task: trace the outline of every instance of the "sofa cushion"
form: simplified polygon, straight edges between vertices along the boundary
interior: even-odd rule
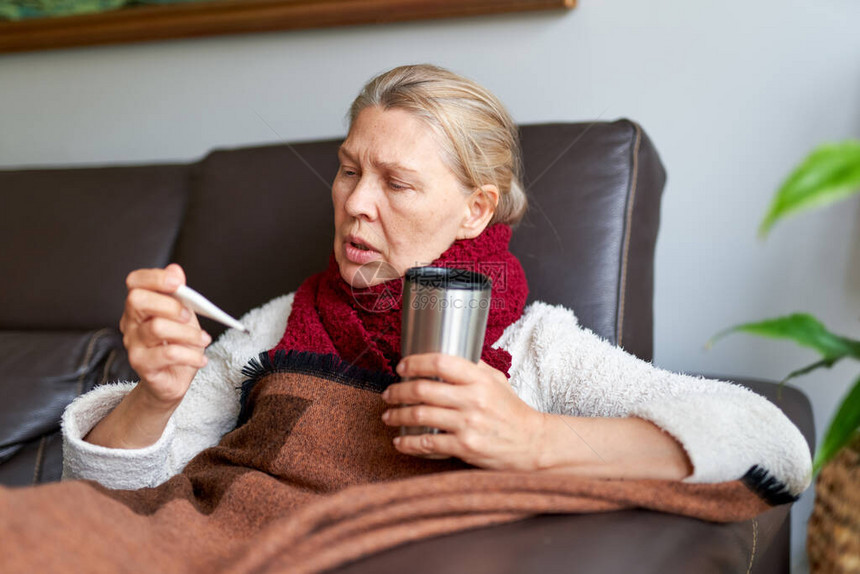
[[[118,323],[125,296],[125,278],[129,271],[139,267],[163,266],[168,262],[185,206],[188,168],[184,166],[158,165],[154,166],[0,171],[0,275],[3,279],[3,296],[0,300],[0,329],[63,329],[88,330]]]
[[[22,444],[15,451],[8,460],[0,464],[0,484],[7,486],[27,486],[59,481],[62,475],[62,432],[58,430]]]
[[[22,476],[31,478],[36,470],[28,463],[26,470],[20,470],[21,460],[11,462],[20,456],[27,459],[26,452],[36,447],[43,451],[38,460],[38,465],[50,468],[41,474],[53,478],[61,462],[61,455],[54,454],[46,461],[44,449],[57,441],[51,436],[58,431],[63,410],[74,398],[107,379],[117,376],[112,366],[125,363],[119,333],[111,328],[92,332],[0,332],[0,394],[3,398],[0,408],[0,484],[16,483]],[[48,437],[46,444],[38,445],[44,437]]]
[[[336,152],[340,140],[302,144],[287,144],[211,152],[195,169],[187,216],[177,243],[174,259],[184,267],[189,284],[226,311],[237,316],[273,298],[292,291],[308,276],[325,268],[332,247],[333,223],[330,186],[338,166]],[[223,331],[223,326],[205,319],[201,323],[213,336]]]

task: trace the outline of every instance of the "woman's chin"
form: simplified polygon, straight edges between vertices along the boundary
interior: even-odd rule
[[[350,286],[356,289],[364,289],[402,276],[393,265],[381,260],[377,260],[362,264],[358,264],[348,261],[339,261],[339,270],[342,277]]]

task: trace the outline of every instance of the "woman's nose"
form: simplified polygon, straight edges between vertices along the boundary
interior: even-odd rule
[[[366,176],[362,176],[356,185],[350,192],[345,203],[345,209],[350,216],[357,218],[364,218],[370,220],[375,219],[378,213],[377,208],[378,188],[373,182],[371,178]]]

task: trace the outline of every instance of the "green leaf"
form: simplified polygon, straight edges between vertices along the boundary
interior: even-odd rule
[[[764,237],[776,222],[789,214],[833,203],[860,191],[860,140],[847,140],[840,143],[824,144],[815,149],[789,176],[777,192],[759,229],[759,237]]]
[[[128,0],[0,0],[0,16],[15,20],[31,19],[49,17],[55,17],[102,12],[117,9],[130,1]]]
[[[716,341],[731,333],[742,332],[764,337],[793,340],[798,344],[815,350],[820,353],[825,360],[831,363],[848,356],[860,359],[860,342],[831,333],[817,319],[807,314],[797,313],[791,315],[763,321],[743,324],[732,327],[718,334],[707,343],[708,348]]]
[[[859,378],[843,400],[826,433],[820,448],[816,454],[813,466],[813,473],[817,474],[823,465],[831,459],[843,446],[849,442],[860,427],[860,380]]]
[[[820,368],[830,368],[841,359],[835,359],[825,358],[803,368],[793,371],[780,381],[777,394],[777,399],[781,399],[781,394],[783,386],[790,380],[799,376],[807,374]]]

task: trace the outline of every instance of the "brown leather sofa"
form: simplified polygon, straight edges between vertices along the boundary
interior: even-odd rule
[[[72,398],[106,381],[132,377],[116,327],[125,297],[124,279],[129,270],[177,262],[184,266],[190,284],[235,316],[289,290],[325,264],[331,244],[332,220],[328,186],[337,167],[336,140],[217,151],[192,164],[0,171],[0,397],[0,485],[27,485],[59,480],[61,467],[60,414]],[[652,357],[653,260],[665,173],[654,146],[637,124],[622,120],[610,123],[534,125],[522,127],[526,182],[531,199],[530,213],[514,234],[513,251],[520,257],[530,282],[531,298],[573,307],[584,326],[646,360]],[[520,522],[432,539],[396,548],[338,569],[343,573],[411,573],[692,572],[788,572],[789,506],[784,504],[751,521],[723,525],[641,510],[585,515],[536,517]],[[779,405],[814,445],[812,414],[804,394],[787,387],[778,400],[772,382],[743,381]],[[213,337],[223,328],[204,322]]]

